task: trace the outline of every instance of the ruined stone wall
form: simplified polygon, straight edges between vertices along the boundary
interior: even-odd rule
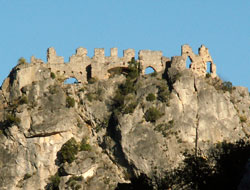
[[[159,72],[165,70],[165,66],[163,62],[162,61],[162,52],[160,51],[142,50],[140,51],[139,52],[139,59],[142,71],[142,74],[145,74],[145,70],[147,67],[151,67],[157,72]]]
[[[101,80],[109,78],[109,70],[118,67],[128,67],[128,64],[135,55],[135,49],[128,49],[123,51],[123,57],[118,57],[118,48],[111,48],[110,52],[110,56],[105,56],[105,50],[102,48],[96,48],[94,51],[94,56],[91,58],[87,56],[88,52],[86,48],[81,47],[76,50],[76,53],[69,58],[69,62],[65,62],[63,57],[57,55],[55,49],[51,47],[47,52],[47,65],[42,60],[36,59],[33,55],[31,58],[31,62],[30,66],[38,64],[43,64],[53,72],[60,78],[64,79],[71,78],[76,78],[80,82],[84,83],[88,81],[86,80],[91,77]],[[182,70],[186,68],[185,64],[188,57],[191,59],[191,63],[190,68],[192,71],[200,76],[205,76],[207,69],[207,62],[211,63],[210,64],[210,68],[212,77],[216,77],[216,67],[207,49],[204,45],[199,48],[199,55],[194,54],[190,46],[186,45],[182,45],[182,54],[180,58],[172,58],[173,67],[175,67],[179,70]],[[138,56],[140,64],[142,70],[142,74],[145,74],[145,70],[147,67],[151,67],[157,72],[165,71],[167,62],[171,64],[171,60],[168,58],[163,56],[161,51],[141,50]]]
[[[190,68],[193,72],[200,76],[205,76],[207,72],[207,63],[209,63],[210,67],[210,72],[212,77],[216,77],[216,67],[211,57],[207,48],[203,45],[200,47],[198,51],[199,51],[198,55],[194,54],[194,53],[189,45],[183,45],[182,48],[182,56],[185,60],[185,63],[188,58],[189,57],[191,61]]]

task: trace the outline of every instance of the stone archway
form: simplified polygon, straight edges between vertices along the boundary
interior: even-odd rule
[[[211,74],[212,70],[212,65],[211,61],[208,61],[206,64],[206,72]]]
[[[147,69],[144,70],[144,74],[149,74],[156,73],[156,71],[153,67],[149,66],[145,68]]]
[[[125,76],[128,72],[128,67],[115,67],[108,69],[109,78],[110,77],[111,77],[117,74],[125,74]]]
[[[187,56],[186,61],[186,68],[189,68],[187,69],[191,68],[191,65],[192,61],[190,56]]]
[[[64,84],[75,84],[79,83],[77,79],[74,77],[69,77],[64,80]]]

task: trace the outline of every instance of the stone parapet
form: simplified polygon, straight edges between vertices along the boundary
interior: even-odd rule
[[[135,57],[135,49],[127,49],[123,51],[123,57],[118,57],[118,48],[110,48],[110,56],[105,56],[105,52],[104,48],[96,48],[94,51],[94,55],[92,58],[88,56],[88,52],[86,48],[80,47],[76,49],[76,53],[69,58],[69,62],[65,63],[63,57],[57,55],[56,50],[52,47],[48,48],[47,55],[47,65],[40,59],[38,59],[33,56],[31,58],[31,64],[28,65],[31,67],[38,64],[43,64],[47,67],[53,72],[57,75],[66,78],[76,78],[80,82],[84,83],[88,81],[86,80],[91,77],[101,80],[109,78],[109,70],[114,68],[121,67],[128,67],[129,63],[133,57]],[[199,49],[199,54],[197,55],[194,53],[189,45],[183,45],[182,48],[181,56],[176,56],[171,59],[163,56],[162,51],[140,50],[138,54],[138,58],[142,72],[142,74],[145,74],[145,69],[149,67],[153,68],[157,72],[161,72],[167,70],[165,68],[174,67],[178,70],[182,70],[186,68],[186,61],[189,56],[191,61],[190,68],[193,72],[200,76],[205,76],[207,71],[207,63],[211,64],[210,65],[210,72],[212,77],[216,77],[216,65],[214,64],[212,59],[207,48],[202,45]]]

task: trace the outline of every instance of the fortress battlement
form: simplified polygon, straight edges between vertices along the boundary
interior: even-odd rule
[[[109,78],[109,70],[115,68],[120,67],[124,68],[128,67],[130,60],[135,57],[135,49],[127,49],[123,51],[123,57],[118,57],[118,48],[110,48],[110,56],[105,56],[105,52],[104,48],[94,48],[94,57],[89,57],[87,49],[82,47],[76,49],[76,53],[69,58],[69,62],[65,62],[63,56],[58,56],[54,48],[50,47],[47,51],[47,64],[43,64],[53,72],[57,75],[63,76],[65,79],[70,77],[76,78],[79,82],[86,83],[88,78],[95,78],[100,80]],[[145,69],[149,67],[153,68],[157,72],[165,71],[166,67],[166,64],[170,64],[170,66],[180,70],[186,69],[186,60],[189,58],[191,61],[189,68],[195,73],[200,76],[205,76],[207,72],[207,63],[211,64],[210,65],[210,72],[212,77],[216,77],[216,67],[211,57],[207,48],[203,44],[199,49],[199,54],[197,55],[194,53],[189,45],[183,45],[181,51],[181,56],[177,56],[170,58],[163,56],[162,51],[140,50],[138,54],[138,60],[143,74],[145,74]],[[32,56],[30,62],[30,66],[40,63],[41,64],[45,63],[43,61]]]

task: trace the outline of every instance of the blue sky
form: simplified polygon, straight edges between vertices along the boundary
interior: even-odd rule
[[[46,61],[46,52],[47,48],[52,46],[56,48],[58,55],[64,56],[66,62],[70,56],[75,53],[75,49],[81,46],[88,49],[88,55],[92,56],[95,48],[105,48],[107,56],[111,47],[118,47],[119,55],[122,56],[122,50],[129,48],[133,48],[137,51],[143,49],[162,50],[164,55],[169,57],[181,54],[181,45],[185,44],[189,44],[196,53],[202,43],[208,48],[217,67],[217,72],[223,80],[231,81],[233,85],[250,87],[250,0],[211,0],[207,1],[201,0],[101,0],[44,0],[40,1],[36,0],[0,0],[0,85],[8,75],[11,69],[16,65],[17,61],[20,57],[24,57],[29,61],[31,56],[33,55]]]

